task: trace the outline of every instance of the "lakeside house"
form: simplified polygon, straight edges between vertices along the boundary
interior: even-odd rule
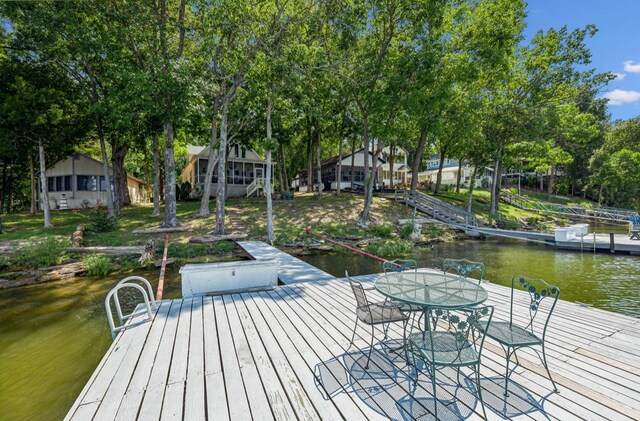
[[[46,175],[48,186],[49,205],[51,209],[75,209],[105,205],[107,201],[107,186],[102,162],[84,154],[76,152],[46,170]],[[142,202],[145,198],[143,181],[127,173],[127,186],[132,204]],[[109,166],[109,176],[113,177],[113,169]],[[110,184],[113,190],[113,180],[111,179]]]
[[[447,158],[445,156],[442,171],[442,176],[441,181],[442,185],[456,185],[459,171],[461,174],[461,184],[464,188],[469,186],[473,169],[468,163],[464,163],[461,167],[458,160]],[[418,173],[418,184],[431,185],[436,183],[438,171],[440,164],[440,156],[436,154],[429,156],[426,170]],[[476,187],[488,188],[491,184],[492,176],[492,169],[487,167],[478,172],[476,176]],[[409,179],[411,178],[411,174],[409,174]]]
[[[245,197],[254,194],[260,194],[264,189],[264,181],[266,173],[266,161],[255,151],[239,145],[232,145],[227,155],[226,180],[227,185],[226,192],[227,197]],[[187,145],[188,156],[186,165],[181,174],[181,182],[189,182],[195,191],[201,191],[206,176],[209,154],[209,146],[203,146]],[[211,196],[215,196],[218,180],[217,155],[216,151],[216,162],[212,178]],[[275,165],[273,161],[272,166],[272,180]]]
[[[395,147],[393,169],[388,159],[391,153],[391,148],[387,146],[382,149],[382,156],[377,159],[374,181],[376,189],[381,187],[388,188],[391,184],[391,172],[393,171],[393,181],[394,187],[405,186],[411,169],[407,166],[407,152],[399,147]],[[341,178],[340,183],[341,189],[350,188],[353,180],[355,189],[362,189],[364,185],[364,160],[366,155],[371,163],[373,160],[373,153],[362,148],[353,153],[344,154],[341,163]],[[323,186],[323,190],[336,190],[338,185],[337,172],[339,161],[339,156],[334,156],[321,162],[321,174]],[[297,175],[293,182],[292,187],[303,192],[308,191],[308,183],[307,169],[303,169]],[[314,188],[318,183],[317,172],[315,168],[312,176]],[[353,154],[353,175],[351,168]]]

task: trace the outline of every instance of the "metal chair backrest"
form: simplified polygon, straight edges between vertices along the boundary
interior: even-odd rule
[[[347,271],[345,271],[345,275],[347,279],[348,279],[356,300],[357,306],[360,309],[364,309],[368,307],[369,303],[367,299],[365,290],[361,283],[353,280],[349,275]]]
[[[443,260],[443,272],[447,273],[448,270],[452,270],[458,273],[462,277],[466,280],[468,274],[478,271],[480,272],[480,276],[477,283],[479,283],[483,280],[485,271],[485,267],[483,263],[479,262],[472,261],[465,259],[450,259],[448,258]]]
[[[529,312],[529,321],[525,328],[529,330],[532,334],[536,335],[536,328],[539,324],[534,323],[539,313],[543,303],[549,307],[545,318],[540,338],[544,339],[549,321],[555,307],[560,294],[560,289],[540,279],[532,279],[519,275],[512,277],[512,286],[510,306],[510,316],[509,323],[513,325],[514,301],[514,291],[517,287],[529,293],[530,300],[528,308]]]
[[[434,309],[430,310],[430,316],[445,321],[448,325],[447,330],[455,334],[461,340],[457,340],[455,349],[448,349],[448,351],[457,352],[457,356],[453,361],[453,365],[460,361],[462,352],[467,343],[471,343],[480,358],[482,351],[487,331],[493,315],[494,307],[489,304],[484,306],[474,307],[451,310],[441,309]],[[431,346],[432,361],[435,361],[435,354],[437,346]],[[429,329],[428,333],[431,337],[432,344],[434,339],[434,331]],[[480,325],[480,321],[486,321],[487,325],[484,328]]]
[[[401,272],[412,269],[417,271],[417,262],[414,260],[410,260],[397,259],[390,261],[384,261],[383,266],[384,273],[393,272]]]

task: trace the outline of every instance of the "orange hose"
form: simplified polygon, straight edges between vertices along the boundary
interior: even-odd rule
[[[363,251],[352,247],[329,238],[319,234],[315,233],[308,228],[306,230],[306,234],[312,235],[319,238],[349,250],[359,254],[373,259],[382,262],[386,262],[388,261],[380,257]],[[397,263],[389,262],[399,267],[402,266]]]

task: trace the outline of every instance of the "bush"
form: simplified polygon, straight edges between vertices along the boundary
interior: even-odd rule
[[[387,258],[393,258],[409,256],[413,250],[413,244],[405,240],[397,239],[399,240],[387,240],[370,244],[365,247],[365,251],[375,255]]]
[[[186,181],[179,185],[177,189],[177,194],[180,200],[185,201],[189,199],[192,191],[192,187],[190,183]]]
[[[400,228],[400,237],[406,240],[409,239],[412,234],[414,230],[414,224],[411,222],[409,222],[405,224]]]
[[[53,237],[49,237],[38,241],[31,241],[17,248],[15,255],[15,261],[18,266],[33,268],[46,267],[61,264],[68,258],[68,251],[67,246],[64,242]]]
[[[87,274],[90,276],[107,276],[111,271],[113,267],[112,265],[112,261],[109,257],[95,254],[91,254],[83,258],[82,261],[87,267]]]
[[[97,208],[89,217],[92,229],[98,232],[110,232],[116,230],[118,227],[118,219],[114,216],[110,216],[106,210],[102,208]]]
[[[392,231],[392,227],[388,225],[379,224],[377,225],[373,225],[370,227],[370,231],[375,235],[379,236],[380,237],[388,237],[391,235]]]

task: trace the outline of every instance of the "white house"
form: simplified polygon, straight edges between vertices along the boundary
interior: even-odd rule
[[[226,189],[227,197],[241,197],[260,192],[266,173],[266,161],[256,152],[238,145],[232,145],[227,157],[226,172]],[[200,189],[205,180],[208,163],[209,146],[199,146],[187,145],[188,154],[187,163],[181,174],[181,181],[190,183],[195,190]],[[211,195],[215,196],[218,181],[217,156],[216,151],[216,164],[213,171]],[[272,169],[272,180],[275,164],[273,162]]]
[[[74,209],[104,205],[107,203],[107,184],[105,180],[102,162],[81,153],[75,153],[65,159],[56,163],[53,167],[46,170],[48,189],[49,203],[51,209],[67,208]],[[127,175],[127,185],[132,204],[144,201],[143,181],[131,175]],[[109,174],[113,177],[113,169],[109,166]]]
[[[461,185],[465,187],[469,186],[470,181],[473,168],[464,162],[461,168],[458,161],[454,159],[445,158],[442,170],[442,176],[441,181],[442,185],[456,185],[459,171],[461,170]],[[418,184],[435,184],[437,180],[437,176],[440,163],[440,155],[432,155],[427,162],[427,170],[418,173]],[[491,183],[491,174],[492,170],[489,168],[483,168],[482,171],[478,171],[476,178],[476,187],[488,187]],[[409,181],[412,175],[409,174]]]
[[[382,155],[386,162],[382,167],[382,178],[384,186],[392,188],[407,186],[411,173],[411,168],[407,165],[408,155],[406,150],[398,146],[385,146],[382,150]],[[391,164],[390,160],[392,149],[393,147],[393,169],[391,169]],[[391,171],[393,171],[393,187],[391,184]]]

